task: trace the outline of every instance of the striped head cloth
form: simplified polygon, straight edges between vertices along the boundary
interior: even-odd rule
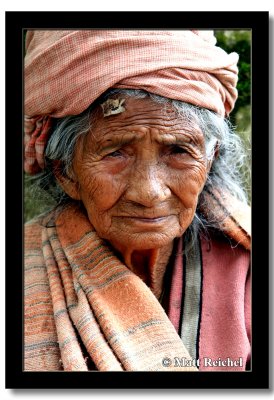
[[[44,150],[48,139],[52,119],[81,113],[103,93],[110,88],[140,89],[172,99],[184,101],[213,111],[226,117],[232,109],[237,97],[236,87],[238,70],[237,65],[238,57],[236,53],[228,54],[216,45],[216,40],[212,31],[182,30],[178,31],[134,30],[61,30],[46,31],[34,30],[27,33],[26,41],[25,76],[25,171],[33,175],[44,168]]]

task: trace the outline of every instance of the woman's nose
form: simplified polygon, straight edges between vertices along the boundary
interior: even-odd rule
[[[137,167],[131,175],[129,183],[125,196],[127,200],[140,204],[147,207],[151,207],[156,205],[158,203],[165,201],[169,197],[171,192],[169,188],[165,182],[165,175],[163,171],[157,166],[144,165],[140,168]]]

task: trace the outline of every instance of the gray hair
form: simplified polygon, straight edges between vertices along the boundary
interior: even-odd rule
[[[192,242],[201,228],[220,228],[220,221],[208,220],[200,210],[200,206],[207,201],[204,193],[216,189],[220,192],[226,192],[247,204],[247,196],[244,189],[242,172],[246,156],[241,140],[234,130],[229,121],[209,110],[195,106],[191,104],[166,98],[140,90],[118,89],[110,89],[80,115],[66,117],[56,120],[53,130],[48,142],[45,152],[46,169],[35,177],[35,187],[39,187],[51,194],[57,205],[64,204],[71,201],[56,181],[53,168],[53,162],[57,160],[62,162],[62,173],[70,177],[73,172],[72,165],[76,143],[80,136],[87,135],[91,130],[93,122],[96,117],[95,110],[97,105],[114,95],[121,95],[139,98],[148,97],[165,108],[171,103],[179,118],[190,121],[196,120],[205,137],[206,151],[207,158],[213,160],[212,165],[202,192],[199,197],[199,201],[193,222],[187,230]],[[216,146],[218,142],[218,156],[214,157]]]

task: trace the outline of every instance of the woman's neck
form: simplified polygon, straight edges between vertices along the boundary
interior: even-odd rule
[[[128,268],[141,278],[150,288],[158,299],[160,298],[163,288],[163,282],[164,276],[169,259],[172,252],[173,244],[172,242],[166,246],[160,248],[144,250],[138,250],[125,248],[123,249],[118,249],[122,256],[124,261]]]

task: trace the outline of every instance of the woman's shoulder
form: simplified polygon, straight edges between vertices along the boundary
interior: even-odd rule
[[[41,242],[42,224],[42,220],[41,216],[37,217],[36,217],[29,221],[25,223],[24,233],[24,237],[25,251],[33,247],[37,247],[40,244],[41,247]]]
[[[206,200],[201,208],[203,213],[209,221],[215,221],[215,224],[226,237],[250,251],[251,245],[251,209],[249,205],[237,199],[228,193],[216,190],[213,192],[206,192],[205,195]]]
[[[234,268],[236,272],[243,271],[243,274],[247,274],[250,268],[250,249],[246,247],[244,243],[241,243],[238,239],[236,240],[230,235],[227,234],[222,231],[216,229],[212,229],[205,235],[200,235],[203,262],[208,263],[213,269],[216,268],[216,270],[226,270],[231,272]]]
[[[25,222],[24,226],[25,230],[24,234],[26,235],[31,234],[34,230],[35,232],[40,231],[45,227],[46,227],[49,222],[50,221],[51,221],[54,216],[56,212],[56,208],[54,208],[46,211],[40,214],[35,216],[31,219]]]
[[[53,210],[49,210],[37,216],[26,222],[25,221],[24,230],[24,238],[25,254],[26,256],[26,252],[31,251],[34,249],[42,251],[42,231],[46,228],[48,221],[52,220]]]

